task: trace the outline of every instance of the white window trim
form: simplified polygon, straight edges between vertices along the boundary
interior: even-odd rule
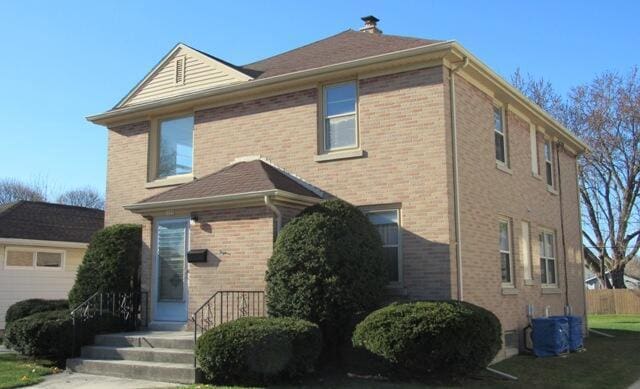
[[[148,139],[148,159],[147,157],[148,170],[146,188],[150,188],[175,185],[188,182],[194,179],[195,157],[196,144],[195,143],[195,112],[191,111],[180,114],[175,114],[162,116],[152,119],[150,125],[150,133]],[[173,175],[162,177],[158,177],[158,173],[160,153],[160,130],[161,122],[176,119],[185,118],[187,117],[194,117],[194,124],[192,130],[192,150],[191,173],[186,173]]]
[[[531,239],[531,222],[522,219],[521,224],[521,235],[520,244],[522,264],[524,269],[523,276],[524,281],[526,285],[531,285],[533,282],[533,261]]]
[[[398,225],[397,238],[398,245],[383,245],[383,247],[397,247],[398,255],[398,281],[389,281],[388,286],[393,287],[402,287],[404,279],[403,274],[403,259],[402,220],[402,215],[401,208],[390,207],[380,208],[375,207],[373,208],[363,208],[362,210],[365,215],[376,213],[396,212],[397,221]]]
[[[545,167],[544,174],[545,172],[544,178],[547,189],[551,191],[555,191],[555,164],[553,160],[554,158],[554,150],[553,143],[551,139],[545,139],[543,152],[544,162],[545,164],[544,169]],[[547,164],[550,164],[551,170],[551,184],[549,184],[546,174],[547,174]],[[545,149],[547,144],[549,145],[550,153],[550,159],[547,159],[547,157]]]
[[[512,226],[511,219],[507,217],[501,216],[498,220],[499,228],[502,223],[507,223],[507,229],[508,247],[509,251],[503,251],[501,247],[499,247],[499,263],[501,267],[501,260],[502,262],[501,254],[505,253],[509,255],[509,275],[510,279],[507,283],[502,280],[502,274],[500,271],[501,283],[502,288],[515,288],[514,275],[513,246],[512,241],[513,237],[512,230]],[[498,233],[500,233],[500,229],[498,229]],[[498,238],[498,243],[500,242]]]
[[[16,246],[6,246],[4,253],[4,268],[8,270],[26,270],[49,271],[64,271],[66,260],[66,250],[47,248],[26,247]],[[8,264],[8,251],[15,251],[28,252],[32,253],[32,266],[14,266]],[[61,253],[61,267],[53,267],[37,266],[37,252],[56,253]]]
[[[508,131],[506,123],[506,111],[504,106],[500,104],[494,103],[492,113],[492,119],[493,119],[494,110],[497,109],[500,111],[501,116],[502,132],[498,131],[495,127],[495,120],[492,120],[493,124],[494,130],[494,138],[496,133],[500,134],[503,138],[503,149],[505,161],[501,161],[496,158],[496,163],[498,167],[502,167],[508,169],[510,173],[509,164],[509,157],[508,150],[509,152],[508,142]],[[494,149],[495,147],[495,140],[493,138],[494,144]],[[495,149],[494,153],[495,155]]]
[[[554,253],[554,257],[545,257],[542,251],[539,254],[540,259],[545,259],[545,269],[547,276],[547,282],[543,282],[541,276],[540,278],[541,286],[544,288],[558,288],[558,270],[557,245],[556,234],[554,230],[550,229],[544,229],[544,228],[540,230],[540,236],[544,241],[544,233],[552,236],[553,240],[552,244]],[[548,283],[548,261],[553,260],[554,271],[555,279],[555,283]],[[542,276],[542,269],[539,270]]]
[[[359,108],[359,84],[357,79],[334,83],[326,84],[322,85],[322,108],[321,106],[322,148],[323,154],[345,151],[346,150],[357,150],[360,146],[359,121],[359,116],[358,112]],[[330,148],[327,147],[327,119],[350,116],[354,114],[355,130],[355,143],[356,144],[342,147]],[[355,105],[353,113],[326,116],[327,104],[327,89],[329,88],[348,84],[353,84],[355,87]]]
[[[539,158],[538,154],[537,131],[536,126],[530,123],[530,131],[531,165],[531,172],[534,177],[539,178],[540,176]]]

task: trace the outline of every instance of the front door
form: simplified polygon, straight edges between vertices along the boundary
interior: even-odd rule
[[[154,303],[154,321],[186,322],[188,313],[188,296],[187,273],[186,255],[188,248],[188,239],[189,219],[179,218],[175,219],[162,219],[156,220],[154,233],[155,243],[154,280],[155,284]]]

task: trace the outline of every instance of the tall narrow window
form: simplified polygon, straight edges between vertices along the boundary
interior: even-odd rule
[[[157,168],[157,178],[164,178],[172,176],[191,173],[192,169],[193,131],[194,124],[194,120],[193,116],[185,116],[187,117],[175,118],[161,121],[159,127],[159,144]]]
[[[510,221],[506,219],[501,219],[499,223],[499,246],[501,270],[501,279],[503,285],[513,285],[513,276],[511,248],[511,230]]]
[[[399,214],[398,210],[386,210],[384,211],[372,211],[367,213],[368,218],[378,231],[382,239],[383,243],[384,256],[387,266],[387,271],[390,282],[400,282],[400,248]]]
[[[530,230],[530,226],[529,222],[523,221],[521,224],[521,239],[520,244],[521,248],[522,262],[524,272],[523,276],[524,280],[532,280],[532,268],[531,247]]]
[[[494,107],[493,116],[494,114],[494,126],[495,144],[495,148],[496,160],[501,163],[506,165],[507,163],[506,135],[504,124],[504,117],[502,108],[498,107]]]
[[[531,158],[531,171],[534,176],[540,176],[538,157],[537,132],[536,128],[532,123],[530,126],[530,136]]]
[[[549,231],[545,231],[540,234],[540,257],[541,283],[544,285],[556,285],[556,265],[555,234]]]
[[[546,140],[544,144],[544,153],[545,163],[546,181],[547,185],[552,188],[554,187],[554,177],[553,150],[551,141]]]
[[[324,89],[324,147],[326,151],[330,151],[357,147],[357,123],[356,112],[357,90],[355,81],[327,86]]]

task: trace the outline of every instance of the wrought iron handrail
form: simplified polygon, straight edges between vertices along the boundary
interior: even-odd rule
[[[108,320],[117,320],[119,328],[126,330],[135,330],[142,326],[146,327],[148,320],[148,309],[147,292],[96,292],[70,312],[73,330],[72,339],[72,352],[74,356],[77,354],[79,343],[80,327],[90,320],[97,318],[99,322],[109,313]]]
[[[226,290],[228,291],[218,291],[210,297],[192,314],[191,319],[193,323],[194,331],[194,342],[197,341],[199,330],[201,335],[211,328],[226,322],[232,321],[242,317],[255,317],[266,316],[265,292],[260,290],[244,291]],[[196,365],[195,354],[194,356],[194,368]]]

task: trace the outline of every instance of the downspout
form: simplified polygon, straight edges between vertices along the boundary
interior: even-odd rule
[[[267,195],[265,195],[264,198],[265,205],[273,212],[276,217],[276,238],[279,233],[282,225],[282,215],[279,209],[272,203],[271,198],[273,196]]]
[[[464,56],[462,64],[449,69],[450,104],[451,124],[452,152],[453,182],[454,208],[454,219],[455,249],[457,277],[457,299],[463,302],[463,279],[462,256],[461,249],[462,245],[460,227],[461,223],[460,218],[460,205],[459,182],[458,155],[457,132],[456,97],[455,96],[455,73],[459,70],[467,66],[469,62],[468,57]]]
[[[560,215],[561,219],[560,222],[562,245],[563,249],[564,269],[565,291],[565,314],[569,315],[571,314],[571,310],[569,302],[569,289],[568,284],[567,261],[567,254],[565,234],[564,219],[564,215],[563,196],[561,175],[560,162],[560,150],[564,151],[564,144],[559,141],[556,145],[556,159],[558,183],[558,192],[560,207]]]

